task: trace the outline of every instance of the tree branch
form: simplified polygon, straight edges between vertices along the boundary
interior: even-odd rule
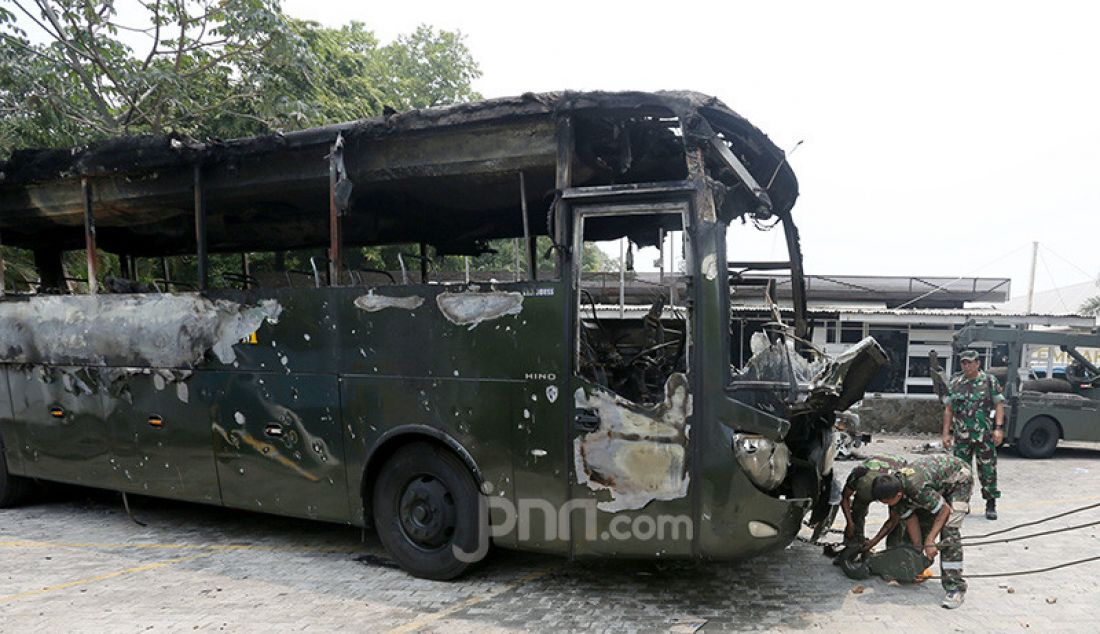
[[[55,33],[38,19],[17,0],[15,0],[15,6],[48,35],[55,39],[60,39],[59,35]]]
[[[176,57],[174,63],[174,70],[178,73],[181,67],[185,36],[189,16],[187,14],[182,0],[175,0],[176,8],[179,19],[180,32],[177,41]]]
[[[188,114],[192,116],[197,115],[201,115],[213,111],[218,110],[230,103],[236,101],[249,99],[259,97],[259,93],[252,91],[249,92],[230,95],[218,102],[192,111]],[[232,113],[236,115],[241,113]]]
[[[223,38],[223,39],[206,42],[196,42],[195,44],[185,47],[181,51],[185,53],[213,47],[228,43],[231,38]],[[168,55],[178,53],[180,49],[175,50],[159,50],[151,52],[150,54],[163,55]]]
[[[38,50],[23,43],[16,38],[8,34],[4,34],[0,33],[0,37],[8,41],[9,43],[18,47],[24,51],[33,55],[41,58],[55,65],[66,65],[65,61],[48,55]]]
[[[160,43],[161,23],[160,14],[161,0],[157,0],[151,9],[153,12],[155,29],[153,37],[154,40],[149,53],[142,64],[141,68],[142,72],[147,71]],[[123,127],[128,128],[133,116],[142,102],[160,86],[159,82],[149,87],[142,95],[129,100],[131,105],[126,114],[123,121]],[[149,5],[142,3],[149,10]]]
[[[140,28],[121,24],[117,22],[109,21],[105,22],[110,26],[119,29],[135,33],[143,34],[149,37],[153,37],[150,33],[154,31],[154,27]]]
[[[143,71],[147,70],[158,48],[160,40],[160,10],[161,0],[157,0],[153,8],[154,21],[155,29],[153,37],[154,41],[146,58],[141,67]],[[132,112],[128,114],[127,119]]]
[[[205,63],[188,72],[179,75],[180,79],[185,79],[193,77],[202,72],[224,61],[246,52],[242,49],[235,49],[227,51],[222,54],[211,59]],[[259,53],[266,49],[270,43],[270,39],[260,45],[246,51],[251,54]]]
[[[55,13],[46,0],[34,0],[57,32],[57,41],[62,44],[70,60],[72,68],[88,91],[93,104],[99,115],[112,129],[118,130],[118,122],[112,114],[109,105],[81,64],[75,49],[65,36],[63,30]]]

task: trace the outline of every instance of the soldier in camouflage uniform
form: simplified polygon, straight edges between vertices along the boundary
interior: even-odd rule
[[[877,476],[896,472],[907,465],[907,461],[899,457],[884,455],[870,458],[854,468],[845,481],[841,501],[841,509],[846,520],[846,527],[844,533],[846,543],[865,541],[865,522],[870,504],[873,500],[871,493],[872,483]],[[887,541],[888,547],[899,541],[899,531],[893,531]]]
[[[905,521],[910,535],[918,530],[915,512],[922,509],[932,514],[934,518],[931,528],[924,537],[924,554],[929,558],[940,557],[942,583],[946,594],[941,606],[951,609],[962,604],[967,586],[963,576],[963,555],[961,539],[962,522],[968,512],[973,480],[969,466],[954,455],[938,455],[918,459],[894,473],[876,477],[872,485],[872,497],[890,506],[890,517],[879,532],[869,543],[866,549],[870,549],[897,526],[898,522]]]
[[[977,351],[967,350],[959,354],[962,372],[954,376],[950,382],[943,419],[942,438],[945,448],[953,448],[953,453],[969,466],[976,460],[982,496],[986,501],[986,518],[993,520],[997,518],[996,499],[1001,496],[997,486],[996,459],[996,447],[1003,443],[1004,409],[1004,397],[997,379],[981,370]],[[989,413],[995,409],[995,422],[991,426]]]

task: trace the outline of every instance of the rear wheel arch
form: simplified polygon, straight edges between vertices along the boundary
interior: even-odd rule
[[[453,437],[438,429],[420,425],[407,425],[392,429],[377,440],[368,454],[360,485],[360,495],[363,502],[365,526],[373,525],[372,513],[374,485],[386,462],[401,448],[411,443],[424,442],[436,445],[453,453],[466,465],[479,488],[483,485],[484,481],[481,471],[471,454]]]
[[[487,508],[482,502],[482,493],[471,469],[446,443],[413,434],[414,440],[397,445],[370,485],[374,492],[371,499],[372,523],[384,548],[403,569],[415,576],[436,580],[456,579],[486,556],[489,550],[489,528]]]

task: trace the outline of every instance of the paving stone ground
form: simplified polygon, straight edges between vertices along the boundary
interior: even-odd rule
[[[1100,561],[1038,575],[996,579],[973,579],[964,607],[950,612],[937,607],[942,593],[936,581],[917,586],[893,586],[878,580],[856,583],[845,578],[817,548],[798,541],[786,550],[741,563],[579,562],[512,552],[497,552],[471,576],[448,584],[417,579],[390,567],[376,538],[351,528],[144,498],[132,499],[135,514],[149,525],[143,528],[129,521],[114,494],[66,489],[27,507],[0,511],[0,632],[108,631],[112,632],[215,631],[458,631],[573,630],[617,632],[690,631],[702,622],[702,631],[997,631],[1097,631],[1095,606],[1100,605]],[[1006,452],[1001,458],[1002,519],[994,523],[973,515],[964,526],[964,533],[978,534],[1100,501],[1100,445],[1069,444],[1048,461],[1030,461]],[[1016,572],[1100,554],[1100,526],[1032,540],[966,550],[967,573]],[[903,453],[927,440],[921,438],[884,438],[863,452]],[[1099,508],[1021,532],[1100,521]],[[874,528],[884,517],[881,506],[867,523]],[[844,462],[838,468],[845,473],[856,463]]]

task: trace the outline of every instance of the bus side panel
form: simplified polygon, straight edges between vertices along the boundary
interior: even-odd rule
[[[524,392],[522,384],[516,382],[457,378],[345,377],[342,382],[344,415],[349,427],[349,474],[363,474],[367,453],[387,431],[403,426],[427,426],[454,439],[473,458],[483,477],[482,490],[494,497],[512,502],[513,484],[511,430],[523,420]],[[364,507],[357,488],[352,490],[350,503],[360,510]],[[513,545],[514,535],[496,542],[502,545]],[[366,482],[364,486],[373,487],[373,482]]]
[[[163,369],[125,368],[118,370],[128,378],[107,401],[107,417],[114,434],[114,451],[117,464],[124,478],[123,489],[129,492],[217,505],[221,502],[212,446],[208,391],[202,387],[200,376],[190,372],[174,372]]]
[[[210,416],[223,502],[226,506],[298,517],[341,522],[349,521],[344,445],[339,408],[339,395],[336,376],[299,373],[204,372],[201,380],[210,392]]]
[[[113,456],[111,431],[105,419],[104,393],[113,380],[107,368],[89,368],[35,365],[8,373],[12,399],[13,417],[25,426],[24,475],[50,480],[103,488],[119,488],[124,479]]]
[[[523,282],[498,284],[383,286],[372,289],[346,289],[331,304],[342,311],[339,365],[343,383],[343,404],[349,452],[349,481],[358,483],[365,473],[365,460],[387,431],[399,426],[424,426],[452,437],[470,454],[497,501],[531,498],[559,509],[567,501],[567,412],[573,403],[563,386],[564,307],[559,282]],[[567,535],[552,543],[545,540],[541,517],[521,547],[540,550],[567,551]],[[350,489],[353,517],[363,516],[361,489]],[[495,541],[500,545],[513,545],[517,536],[513,534]]]
[[[570,371],[567,366],[566,297],[561,282],[539,284],[540,296],[526,300],[523,318],[518,325],[525,381],[521,392],[522,408],[511,415],[516,424],[511,427],[515,494],[519,527],[519,547],[525,550],[562,554],[567,554],[570,548],[569,503],[571,498],[569,480],[574,467],[571,438],[573,432],[574,398],[567,388]]]
[[[24,473],[21,448],[23,445],[24,425],[16,421],[12,413],[11,395],[8,375],[12,369],[5,365],[0,365],[0,438],[3,442],[7,468],[10,473],[19,475]]]

